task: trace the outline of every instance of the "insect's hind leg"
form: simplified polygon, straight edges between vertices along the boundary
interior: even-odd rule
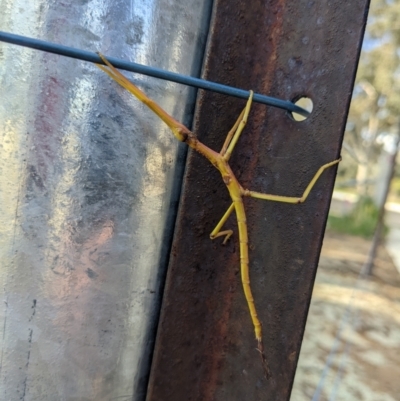
[[[225,245],[229,238],[232,236],[233,232],[232,230],[226,230],[220,231],[223,226],[231,214],[234,209],[234,203],[231,204],[231,205],[225,213],[214,229],[211,233],[210,235],[210,239],[214,239],[223,236],[225,236],[223,243]]]
[[[226,161],[228,161],[246,124],[251,107],[253,96],[253,91],[250,91],[250,94],[248,100],[244,109],[233,127],[226,137],[224,144],[220,153]]]

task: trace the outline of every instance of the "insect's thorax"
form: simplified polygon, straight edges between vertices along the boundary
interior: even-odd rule
[[[241,200],[242,196],[242,188],[229,165],[227,161],[221,156],[217,160],[216,168],[220,171],[223,181],[227,187],[228,190],[232,199],[232,201],[236,201]]]

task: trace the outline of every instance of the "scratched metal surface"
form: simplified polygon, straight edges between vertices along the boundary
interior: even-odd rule
[[[289,399],[302,338],[325,226],[336,169],[324,173],[304,205],[289,205],[250,199],[245,199],[250,237],[250,274],[255,301],[263,325],[265,351],[273,375],[269,382],[264,378],[247,307],[240,282],[236,220],[230,217],[227,226],[235,229],[235,235],[224,248],[219,240],[211,242],[208,236],[230,203],[218,172],[197,154],[190,152],[167,279],[149,386],[147,401],[175,400],[206,401],[262,400],[285,401]],[[314,110],[310,118],[303,122],[295,122],[284,112],[258,105],[254,107],[231,164],[243,186],[263,192],[295,196],[301,194],[316,171],[322,164],[336,159],[339,155],[368,7],[368,0],[306,1],[271,0],[260,2],[217,0],[214,5],[211,35],[209,40],[203,77],[286,99],[307,95],[314,101]],[[209,93],[202,93],[197,108],[195,129],[202,141],[218,150],[245,102]]]
[[[161,123],[94,66],[74,60],[0,43],[0,259],[0,400],[82,401],[139,400],[144,396],[162,285],[178,195],[177,186],[182,173],[184,150]],[[211,2],[156,0],[111,1],[107,0],[69,2],[0,0],[0,29],[111,55],[189,75],[199,75],[208,29]],[[180,120],[190,122],[196,93],[182,86],[148,78],[135,76],[145,90]]]

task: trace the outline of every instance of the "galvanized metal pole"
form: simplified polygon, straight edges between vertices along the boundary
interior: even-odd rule
[[[191,153],[188,160],[181,203],[170,262],[151,374],[147,401],[174,400],[210,401],[289,400],[320,251],[335,174],[335,169],[325,172],[304,205],[291,205],[248,199],[246,203],[250,236],[250,273],[255,302],[263,325],[265,348],[273,376],[269,381],[265,379],[255,346],[253,330],[240,282],[237,235],[224,248],[219,241],[211,242],[207,237],[229,205],[228,196],[217,172],[198,155]],[[269,0],[261,2],[250,2],[243,0],[216,0],[214,4],[213,19],[203,72],[204,78],[239,87],[250,88],[274,96],[291,99],[306,96],[312,99],[315,107],[311,116],[303,122],[294,121],[288,114],[255,105],[231,165],[244,187],[263,192],[293,196],[301,194],[314,173],[322,164],[336,159],[339,155],[367,14],[368,0],[311,1],[307,0],[294,1]],[[219,148],[245,102],[209,93],[201,93],[197,107],[195,130],[204,142],[215,149]],[[226,225],[236,228],[233,218]]]
[[[0,44],[0,73],[1,87],[0,110],[0,297],[0,400],[90,400],[103,401],[142,400],[145,394],[166,264],[176,211],[185,152],[166,128],[127,93],[91,64],[6,44]],[[29,2],[0,0],[0,29],[111,55],[192,76],[199,75],[207,35],[212,1],[168,0],[55,2],[44,0]],[[195,90],[144,76],[136,81],[158,102],[180,120],[190,124],[195,100]]]

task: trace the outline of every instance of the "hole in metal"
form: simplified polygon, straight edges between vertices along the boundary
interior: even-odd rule
[[[308,97],[304,96],[302,96],[295,101],[294,104],[305,109],[306,110],[311,114],[313,109],[313,104],[312,100]],[[296,121],[303,121],[310,117],[306,117],[294,112],[291,113],[293,119]]]

